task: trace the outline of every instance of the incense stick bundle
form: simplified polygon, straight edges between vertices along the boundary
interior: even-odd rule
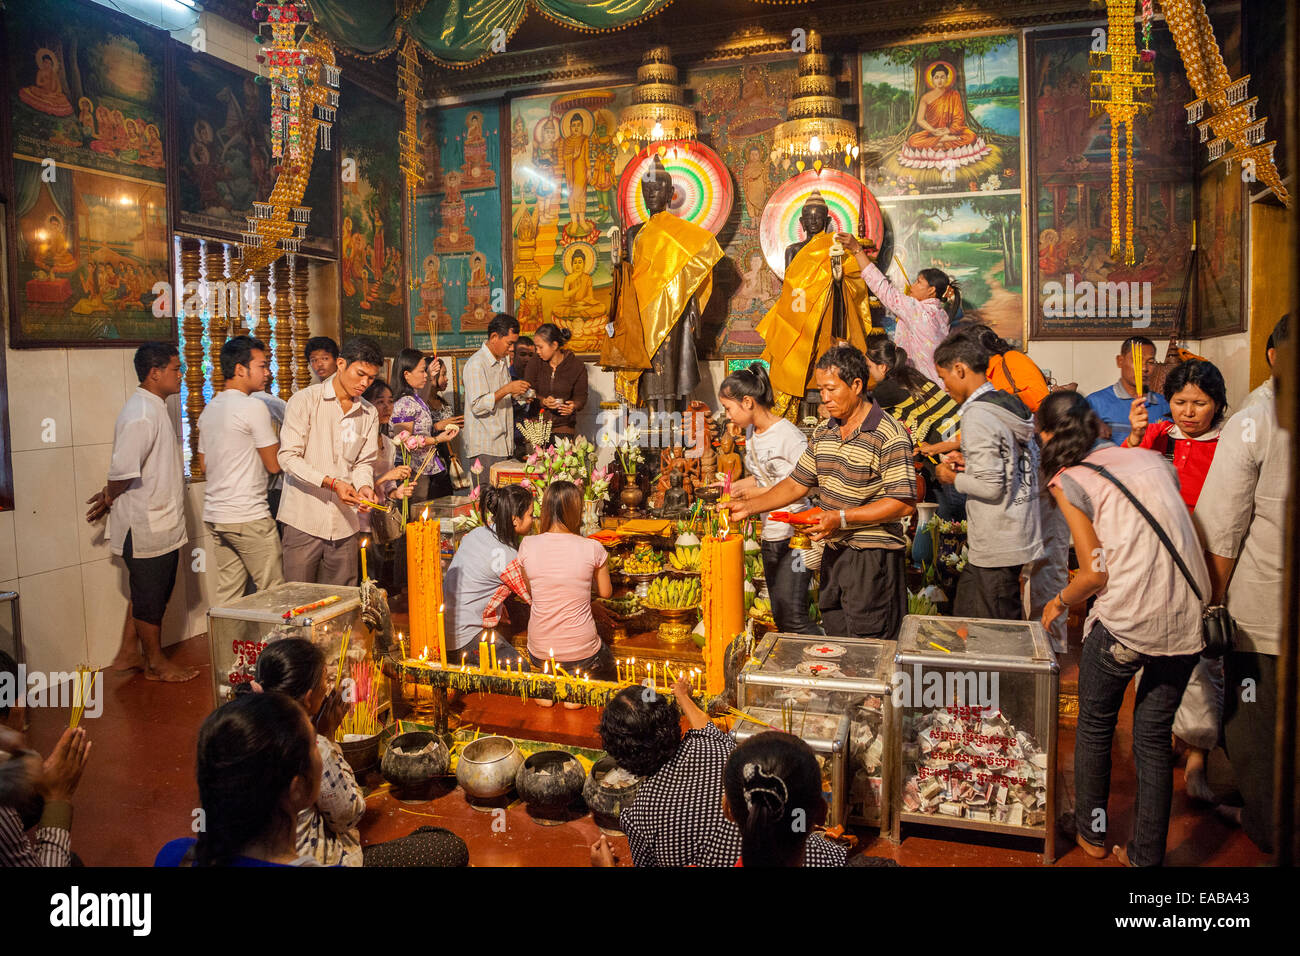
[[[349,642],[350,641],[351,627],[348,627],[344,632],[336,675],[335,690],[339,689],[346,661]]]
[[[74,683],[75,702],[71,709],[68,727],[74,730],[79,724],[84,712],[89,687],[93,681],[95,672],[88,664],[80,664],[77,668]]]

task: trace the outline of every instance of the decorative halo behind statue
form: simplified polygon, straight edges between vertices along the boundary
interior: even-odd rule
[[[710,148],[698,142],[670,141],[641,149],[627,164],[618,182],[618,205],[624,229],[649,218],[640,190],[640,180],[650,166],[654,154],[661,148],[666,148],[659,158],[673,178],[674,193],[667,208],[677,216],[704,228],[716,235],[727,221],[734,203],[734,190],[731,176],[722,159]]]
[[[819,174],[811,170],[796,175],[777,188],[765,205],[760,223],[760,243],[766,262],[775,274],[783,278],[785,269],[784,255],[787,245],[804,240],[799,220],[805,202],[814,189],[819,189],[829,208],[833,231],[855,232],[860,206],[865,212],[865,234],[879,249],[884,247],[885,233],[883,216],[875,197],[853,176],[824,168]]]

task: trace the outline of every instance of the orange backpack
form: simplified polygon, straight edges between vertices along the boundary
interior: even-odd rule
[[[1051,390],[1044,375],[1034,362],[1023,352],[1011,350],[1001,355],[989,356],[988,380],[998,389],[1016,395],[1031,411],[1035,412]]]

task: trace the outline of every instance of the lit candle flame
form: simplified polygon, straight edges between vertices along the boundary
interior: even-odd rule
[[[421,521],[428,521],[429,509],[427,505],[423,510],[421,516]]]
[[[368,547],[368,537],[362,539],[361,546],[363,549]]]

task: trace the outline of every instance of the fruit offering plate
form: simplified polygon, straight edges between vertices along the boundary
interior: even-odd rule
[[[671,619],[684,619],[693,615],[699,609],[695,606],[681,607],[670,607],[659,605],[642,600],[640,606],[644,609],[653,611],[662,616]]]

